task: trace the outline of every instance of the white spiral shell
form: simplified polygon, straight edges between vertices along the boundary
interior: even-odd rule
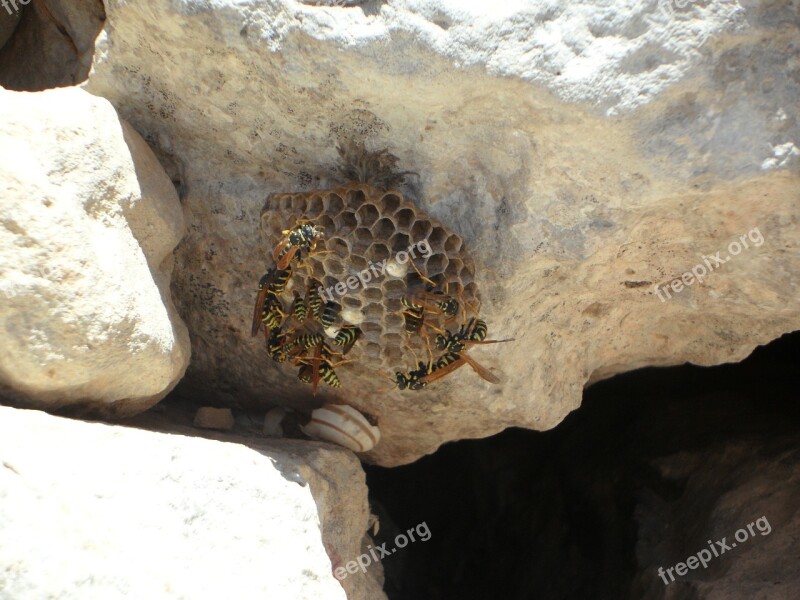
[[[371,425],[361,413],[348,405],[332,404],[326,404],[312,412],[310,423],[302,427],[303,432],[314,439],[332,442],[347,448],[355,452],[366,452],[373,448],[380,440],[380,431],[378,427]]]

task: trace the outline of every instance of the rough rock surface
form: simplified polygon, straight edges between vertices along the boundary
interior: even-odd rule
[[[94,52],[94,42],[102,27],[105,17],[105,11],[101,0],[35,0],[24,6],[17,1],[18,11],[11,10],[20,22],[6,45],[0,44],[0,86],[14,90],[37,91],[54,87],[67,86],[84,81],[89,73]],[[6,9],[0,7],[0,32],[3,27],[3,20],[9,16]]]
[[[0,91],[0,195],[0,330],[0,396],[15,403],[50,409],[74,405],[118,416],[146,409],[168,393],[184,373],[190,354],[187,331],[175,311],[169,288],[174,248],[184,231],[183,214],[174,188],[145,142],[129,125],[123,123],[108,102],[76,88],[34,94]]]
[[[69,420],[37,412],[0,407],[0,597],[21,600],[60,596],[75,598],[263,598],[378,600],[385,597],[376,581],[360,574],[348,576],[341,585],[332,575],[332,557],[341,556],[345,562],[358,557],[369,517],[363,471],[353,453],[333,447],[310,442],[243,440],[221,434],[208,439]],[[47,439],[51,452],[43,451],[41,439]]]
[[[262,5],[159,0],[146,4],[110,0],[87,90],[107,98],[156,146],[169,171],[181,175],[190,230],[178,253],[175,292],[192,336],[196,356],[182,389],[202,402],[310,407],[308,388],[268,362],[262,340],[247,338],[255,285],[269,263],[258,219],[268,193],[311,189],[335,184],[336,143],[353,139],[397,154],[402,168],[419,173],[415,202],[463,237],[473,258],[492,337],[516,336],[517,343],[472,351],[487,367],[503,368],[505,384],[490,387],[465,368],[421,395],[377,395],[380,385],[344,388],[340,397],[379,419],[384,439],[367,458],[387,466],[410,461],[452,439],[484,436],[511,425],[550,429],[579,404],[585,383],[645,365],[739,361],[760,344],[799,327],[800,162],[797,2],[634,2],[599,6],[596,2],[487,4],[415,0],[330,7],[281,1]],[[654,292],[696,266],[756,227],[764,238],[663,303]]]

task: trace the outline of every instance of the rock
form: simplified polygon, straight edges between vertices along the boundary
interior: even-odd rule
[[[636,596],[655,600],[690,597],[702,600],[745,600],[763,595],[767,589],[769,598],[792,598],[800,587],[800,574],[797,569],[797,540],[800,535],[800,513],[796,500],[800,491],[800,456],[796,450],[799,439],[795,436],[792,449],[781,439],[782,452],[774,440],[763,440],[755,453],[753,441],[722,444],[706,452],[683,452],[657,462],[660,477],[686,489],[679,498],[665,498],[647,489],[636,508],[639,537],[636,554],[640,569],[632,588]],[[670,572],[669,568],[688,561],[694,555],[693,567]]]
[[[92,63],[95,40],[101,31],[105,17],[105,11],[101,0],[40,0],[22,5],[19,0],[13,0],[20,9],[11,11],[21,16],[13,36],[6,45],[0,44],[0,85],[8,89],[30,91],[38,91],[50,88],[73,85],[86,80]],[[3,20],[6,16],[7,10],[2,8],[0,18],[0,42],[2,38]]]
[[[231,410],[226,408],[201,407],[197,411],[194,420],[194,426],[199,428],[208,429],[213,429],[227,431],[232,430],[234,426],[234,418]]]
[[[358,556],[369,516],[364,473],[353,453],[320,444],[284,440],[267,443],[250,438],[246,445],[233,436],[217,434],[217,439],[190,438],[191,427],[165,434],[124,427],[74,421],[35,412],[0,407],[0,537],[0,587],[6,596],[21,600],[63,595],[73,598],[196,598],[207,597],[377,600],[386,598],[374,577],[381,567],[347,577],[341,584],[332,576],[332,555],[346,561]]]
[[[0,321],[3,333],[0,350],[0,393],[8,402],[51,410],[67,406],[109,415],[129,415],[155,404],[173,388],[186,368],[190,352],[187,331],[176,312],[169,292],[174,249],[183,232],[183,217],[174,187],[141,137],[119,118],[109,103],[76,88],[34,94],[0,91],[0,102],[4,108],[0,117],[0,182],[4,199],[0,207]]]
[[[646,365],[713,364],[742,360],[758,345],[800,327],[798,304],[800,219],[800,123],[795,110],[800,91],[792,50],[800,39],[794,9],[779,3],[740,4],[719,0],[673,7],[663,2],[600,6],[596,3],[522,3],[501,9],[494,5],[464,7],[434,0],[326,7],[283,1],[257,7],[224,1],[198,11],[193,3],[155,0],[147,5],[111,0],[87,89],[110,100],[182,173],[189,233],[178,251],[174,289],[180,310],[188,321],[196,355],[180,393],[214,405],[261,407],[280,403],[306,412],[332,396],[313,399],[291,369],[270,363],[262,340],[248,338],[256,283],[271,263],[258,218],[269,193],[302,191],[339,185],[337,144],[355,140],[399,156],[399,167],[419,174],[408,197],[462,237],[474,260],[490,337],[515,337],[517,342],[472,350],[473,358],[505,375],[503,384],[491,387],[465,368],[420,392],[385,393],[384,372],[357,379],[344,364],[339,399],[378,419],[384,437],[366,459],[387,466],[413,461],[449,440],[486,436],[509,426],[549,430],[579,405],[586,384]],[[707,264],[701,285],[690,271]],[[411,356],[398,369],[413,367]]]
[[[21,12],[17,10],[0,10],[0,51],[13,33],[17,26],[21,16]]]
[[[284,436],[284,432],[282,424],[287,415],[288,411],[285,407],[277,407],[270,410],[265,414],[263,426],[263,434],[268,437],[277,437],[279,438]]]

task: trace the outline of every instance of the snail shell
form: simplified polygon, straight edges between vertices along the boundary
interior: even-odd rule
[[[380,430],[375,426],[371,425],[359,411],[347,405],[326,404],[312,412],[310,422],[302,428],[303,432],[314,439],[332,442],[357,452],[366,452],[373,448],[380,440]]]

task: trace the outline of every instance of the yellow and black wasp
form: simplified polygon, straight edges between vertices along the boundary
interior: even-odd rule
[[[310,253],[314,251],[318,242],[324,237],[324,231],[306,220],[301,220],[291,229],[282,231],[283,238],[276,246],[273,253],[273,257],[277,264],[277,269],[285,269],[300,251],[304,249]]]
[[[446,332],[448,335],[438,334],[435,339],[435,345],[438,350],[448,351],[458,353],[462,352],[467,346],[478,344],[490,344],[514,341],[514,338],[499,340],[486,340],[487,332],[487,325],[482,319],[471,318],[467,324],[462,326],[458,332],[454,333]]]
[[[285,290],[287,282],[291,276],[291,268],[280,270],[272,267],[260,278],[258,291],[254,310],[251,335],[256,336],[263,322],[267,331],[281,326],[281,321],[285,316],[282,304],[278,295]]]
[[[341,347],[341,354],[343,355],[350,351],[356,342],[361,336],[363,332],[360,328],[356,326],[349,325],[340,328],[335,337],[333,343],[336,345]]]

